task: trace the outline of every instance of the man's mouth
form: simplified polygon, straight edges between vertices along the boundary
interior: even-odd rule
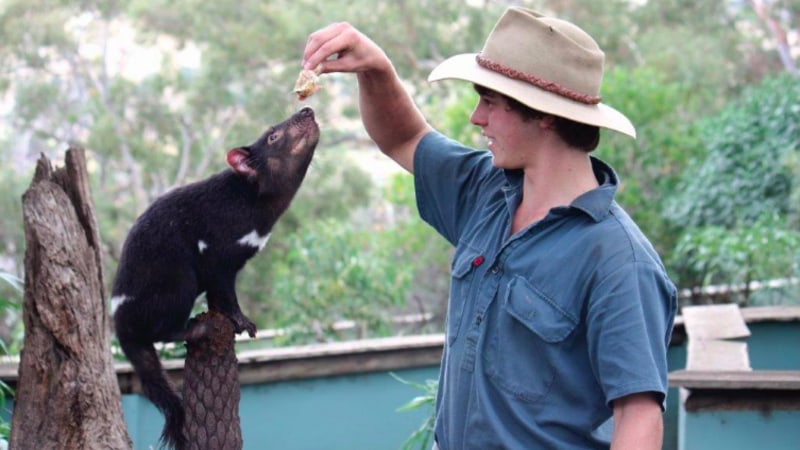
[[[486,139],[487,143],[487,147],[491,147],[493,146],[495,142],[494,138],[490,136],[484,135],[484,136]]]

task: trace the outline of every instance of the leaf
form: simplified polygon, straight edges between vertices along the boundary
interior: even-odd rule
[[[24,284],[22,280],[14,275],[6,272],[0,272],[0,279],[1,279],[10,285],[19,292],[23,292]]]
[[[434,399],[429,396],[419,396],[414,398],[410,401],[404,405],[395,410],[398,412],[405,412],[418,409],[424,406],[430,406],[434,404]]]

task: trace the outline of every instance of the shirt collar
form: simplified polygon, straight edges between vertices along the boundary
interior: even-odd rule
[[[589,216],[596,222],[600,222],[609,215],[619,183],[618,177],[614,170],[607,164],[599,159],[592,156],[591,160],[594,173],[599,183],[598,187],[586,192],[575,199],[568,209],[581,211]],[[506,192],[506,196],[509,201],[520,194],[523,180],[523,172],[519,170],[505,170],[508,186]]]
[[[615,196],[619,182],[617,174],[609,165],[597,158],[591,157],[593,171],[599,183],[598,187],[587,192],[576,198],[573,202],[571,206],[584,212],[597,222],[600,222],[610,214],[611,206]]]

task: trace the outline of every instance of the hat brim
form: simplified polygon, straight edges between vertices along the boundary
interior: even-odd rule
[[[471,82],[488,88],[510,97],[534,109],[583,123],[613,130],[635,138],[637,134],[632,123],[625,115],[613,108],[602,103],[590,105],[571,100],[553,93],[544,90],[523,81],[513,79],[484,68],[477,64],[475,53],[452,56],[441,63],[429,74],[428,82],[434,82],[447,79],[457,79]]]

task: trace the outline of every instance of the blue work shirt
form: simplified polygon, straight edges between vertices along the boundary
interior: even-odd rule
[[[663,408],[667,390],[667,351],[676,309],[676,291],[653,247],[631,219],[614,200],[618,179],[611,167],[592,157],[593,168],[601,186],[576,198],[571,205],[552,209],[544,218],[512,236],[510,230],[513,214],[521,199],[523,172],[494,168],[490,152],[470,149],[433,131],[419,143],[414,160],[415,186],[420,216],[456,247],[453,261],[445,343],[437,404],[435,432],[440,450],[481,449],[579,449],[608,448],[610,435],[596,430],[612,416],[612,400],[634,393],[653,392],[660,396]]]

